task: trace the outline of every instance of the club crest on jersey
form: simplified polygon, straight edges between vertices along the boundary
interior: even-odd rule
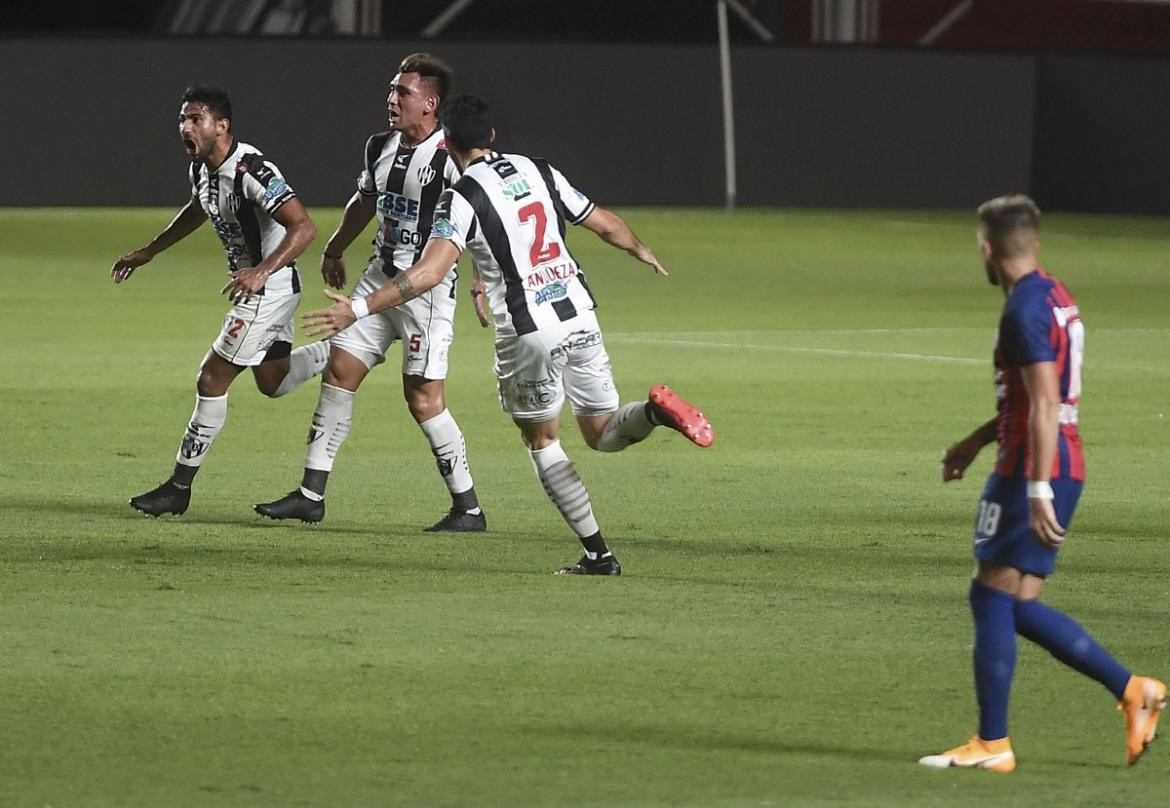
[[[391,218],[399,221],[418,222],[419,201],[388,191],[380,193],[377,204],[378,212],[387,218]]]
[[[229,210],[234,214],[238,212],[241,202],[240,196],[235,193],[230,193],[227,198],[227,205]]]
[[[435,178],[437,174],[435,170],[430,164],[425,164],[417,173],[417,177],[420,184],[424,186],[430,184]]]

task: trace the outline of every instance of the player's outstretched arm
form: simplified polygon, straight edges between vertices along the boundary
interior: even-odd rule
[[[283,204],[273,213],[273,218],[285,228],[284,237],[274,250],[257,266],[235,272],[233,278],[220,292],[228,294],[233,303],[245,302],[253,295],[261,290],[270,275],[295,261],[304,251],[316,236],[316,229],[300,200],[294,197]]]
[[[1059,371],[1055,362],[1045,361],[1023,366],[1021,375],[1030,400],[1029,419],[1029,452],[1032,464],[1028,487],[1029,521],[1031,529],[1041,542],[1051,547],[1059,546],[1064,540],[1066,531],[1055,515],[1050,478],[1058,454],[1059,414],[1061,402]]]
[[[391,308],[425,293],[439,283],[459,258],[460,250],[449,240],[438,238],[431,238],[424,249],[420,261],[408,270],[394,277],[392,281],[369,295],[351,302],[348,298],[326,289],[326,296],[335,302],[331,308],[307,312],[302,317],[302,324],[308,336],[322,339],[330,337],[346,328],[361,317]]]
[[[346,271],[343,254],[346,249],[361,233],[376,213],[376,196],[355,192],[347,203],[340,223],[325,245],[321,265],[322,277],[327,284],[336,289],[342,289],[346,283]]]
[[[627,223],[616,214],[597,205],[581,224],[596,234],[609,244],[625,251],[632,256],[654,268],[656,273],[665,276],[669,274],[654,255],[650,249],[639,240]]]
[[[157,255],[192,233],[208,218],[197,200],[193,196],[188,202],[176,215],[163,231],[144,247],[119,257],[111,269],[111,276],[116,284],[130,278],[136,268],[149,262]]]
[[[962,478],[965,471],[974,460],[982,448],[996,439],[997,419],[992,418],[963,439],[949,447],[945,452],[942,461],[942,478],[944,483]]]

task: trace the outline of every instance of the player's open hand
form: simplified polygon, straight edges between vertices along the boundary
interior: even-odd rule
[[[322,254],[321,271],[323,279],[328,285],[336,289],[343,289],[346,283],[346,269],[343,257],[334,257]]]
[[[482,327],[486,328],[491,324],[486,309],[487,294],[486,293],[486,285],[482,279],[477,273],[474,278],[470,293],[472,297],[475,310],[478,319]]]
[[[954,480],[962,479],[964,472],[974,460],[981,448],[971,438],[966,438],[947,448],[942,459],[942,479],[944,483]]]
[[[119,257],[111,268],[111,277],[117,285],[130,277],[137,268],[149,262],[153,257],[144,249],[140,249]]]
[[[269,274],[268,272],[257,268],[249,268],[234,272],[231,280],[221,289],[221,293],[228,295],[233,304],[246,303],[263,288]]]
[[[356,320],[349,298],[325,288],[324,295],[335,302],[330,308],[311,311],[303,314],[301,319],[302,325],[309,337],[324,339],[331,337],[353,324]]]
[[[1029,498],[1029,526],[1040,542],[1051,548],[1058,548],[1065,540],[1066,530],[1058,522],[1051,499],[1037,498]]]

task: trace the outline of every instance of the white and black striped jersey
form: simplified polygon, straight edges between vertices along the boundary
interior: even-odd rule
[[[441,193],[453,184],[459,175],[457,166],[446,150],[441,129],[437,130],[413,148],[402,144],[400,132],[387,131],[373,135],[366,143],[364,169],[358,180],[358,190],[363,194],[376,197],[378,227],[374,242],[375,254],[383,259],[383,265],[389,274],[408,269],[417,261],[429,236],[435,206]]]
[[[210,219],[227,255],[229,272],[257,266],[283,241],[286,229],[272,217],[281,206],[297,196],[277,167],[253,146],[235,140],[224,162],[214,171],[209,171],[204,161],[193,161],[189,170],[193,193]],[[300,292],[300,282],[295,262],[271,274],[260,292],[285,293]]]
[[[436,209],[430,237],[450,240],[461,250],[468,249],[486,286],[497,333],[522,335],[575,317],[578,312],[597,308],[579,264],[569,252],[565,239],[565,223],[581,224],[595,208],[595,204],[546,161],[520,155],[492,153],[471,163],[457,184],[444,193]]]

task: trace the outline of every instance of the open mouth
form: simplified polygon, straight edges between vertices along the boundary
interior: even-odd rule
[[[193,138],[185,137],[182,141],[188,154],[193,157],[197,152],[197,146]]]

